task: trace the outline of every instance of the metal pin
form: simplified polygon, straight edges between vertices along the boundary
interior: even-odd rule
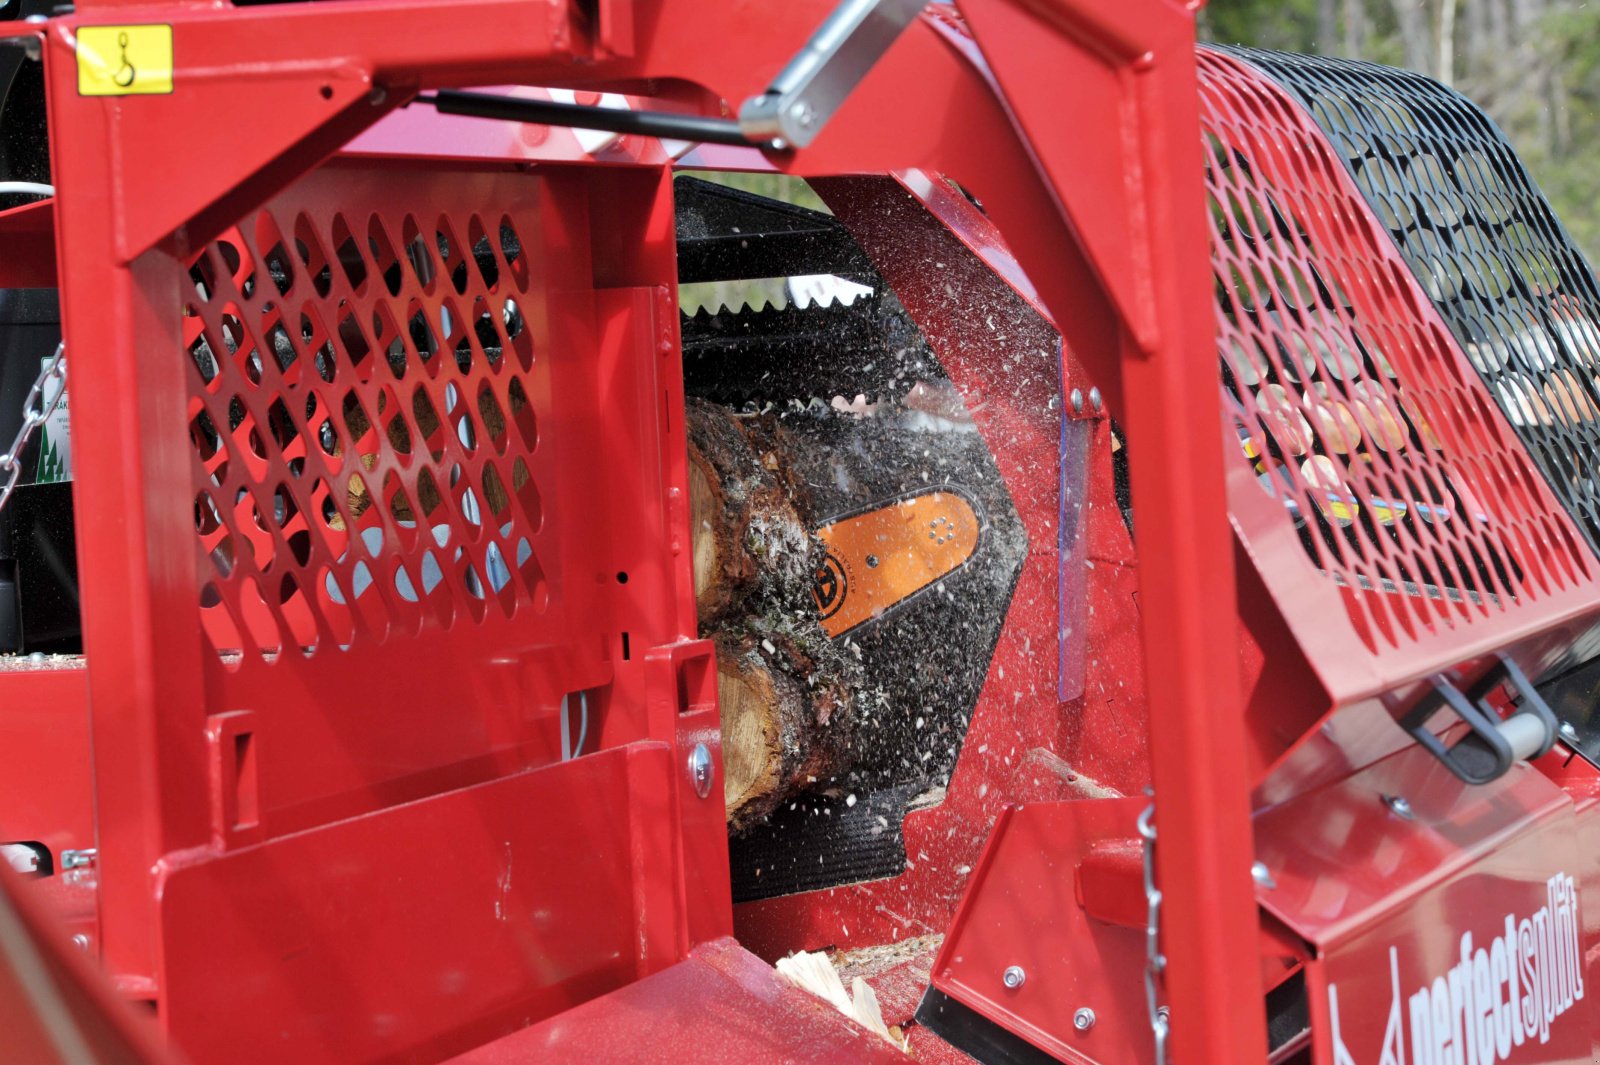
[[[1386,795],[1381,798],[1391,812],[1402,819],[1410,821],[1415,820],[1415,815],[1409,802],[1404,796],[1396,795]]]
[[[697,743],[690,753],[688,765],[692,781],[697,795],[703,799],[709,795],[714,774],[709,748],[703,743]]]

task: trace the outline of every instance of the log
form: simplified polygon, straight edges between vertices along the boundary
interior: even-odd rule
[[[753,633],[720,632],[713,637],[718,649],[718,690],[721,707],[725,797],[729,829],[739,833],[758,823],[786,800],[845,771],[852,752],[860,677],[841,662],[813,660],[800,642],[780,632],[759,638]]]
[[[737,833],[753,826],[788,799],[816,783],[834,778],[848,768],[865,676],[858,658],[827,640],[819,621],[812,587],[825,551],[801,518],[805,487],[792,475],[791,441],[773,419],[742,418],[723,407],[692,399],[687,406],[692,542],[697,610],[702,635],[717,644],[726,807],[730,829]]]
[[[749,424],[726,408],[691,398],[686,406],[692,534],[697,616],[703,628],[738,613],[759,584],[788,596],[795,590],[787,585],[808,588],[815,568],[810,557],[813,541],[795,506],[801,490],[788,472],[791,464],[783,452],[788,440],[768,432],[766,439],[752,437]]]

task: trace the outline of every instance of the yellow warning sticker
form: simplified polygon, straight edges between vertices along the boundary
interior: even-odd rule
[[[78,27],[76,48],[79,94],[86,96],[109,96],[143,94],[168,94],[173,92],[173,56],[172,29],[170,25]]]

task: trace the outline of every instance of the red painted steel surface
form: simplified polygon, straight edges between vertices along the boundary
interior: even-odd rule
[[[1119,1065],[1152,1061],[1154,1055],[1143,993],[1144,940],[1142,920],[1137,929],[1096,920],[1079,905],[1075,896],[1076,869],[1101,841],[1137,837],[1136,821],[1149,800],[1138,798],[1037,803],[1010,808],[996,826],[961,911],[951,928],[934,966],[933,985],[991,1021],[1003,1025],[1062,1061]],[[1084,1007],[1094,1010],[1096,1022],[1088,1032],[1076,1032],[1071,1021],[1075,1011]],[[1020,966],[1027,976],[1020,988],[1006,988],[1001,976],[1010,966]]]
[[[0,240],[4,241],[7,252],[4,263],[0,268],[0,288],[48,288],[56,286],[57,280],[54,247],[54,214],[53,199],[48,199],[0,212]]]
[[[1256,820],[1258,849],[1276,884],[1260,893],[1261,904],[1314,944],[1319,958],[1307,969],[1317,1062],[1328,1065],[1451,1060],[1437,1055],[1471,1050],[1476,1061],[1576,1062],[1590,1060],[1600,1041],[1588,974],[1590,956],[1600,942],[1600,914],[1574,897],[1580,888],[1592,896],[1600,858],[1591,846],[1594,800],[1585,798],[1580,818],[1568,793],[1534,768],[1519,765],[1499,781],[1478,787],[1464,786],[1421,749],[1411,747],[1341,782],[1261,813]],[[1455,1025],[1464,1008],[1469,1026],[1493,1022],[1508,1041],[1490,1053],[1488,1042]],[[1514,977],[1518,1008],[1531,1003],[1540,1017],[1518,1036],[1504,1005],[1512,1000]],[[1395,814],[1384,796],[1404,796],[1412,818]],[[1507,965],[1509,939],[1517,942],[1515,978]]]
[[[1073,636],[1086,643],[1086,694],[1064,705],[1057,699],[1054,648],[1057,638],[1057,465],[1061,392],[1092,387],[1080,372],[1061,380],[1058,336],[1035,308],[1030,290],[1013,287],[1018,269],[988,220],[948,184],[918,172],[887,178],[818,179],[812,182],[894,289],[963,396],[996,462],[1029,537],[1029,550],[954,772],[941,802],[909,813],[904,824],[908,868],[897,877],[740,905],[735,923],[742,942],[769,959],[797,949],[844,948],[941,932],[947,926],[996,816],[1006,803],[1136,791],[1148,781],[1131,579],[1125,565],[1133,553],[1111,486],[1109,424],[1101,412],[1085,411],[1093,438],[1084,565],[1096,625]]]
[[[98,906],[104,959],[123,988],[157,1003],[170,1036],[202,1059],[237,1056],[236,1033],[253,1032],[253,1053],[347,1060],[459,1050],[671,963],[731,927],[720,784],[700,800],[686,774],[690,747],[718,748],[708,646],[693,642],[669,176],[662,168],[440,171],[374,163],[319,169],[218,229],[220,240],[182,256],[153,250],[122,270],[116,250],[67,255],[67,321],[78,423],[107,427],[87,436],[78,480],[99,808]],[[63,183],[117,182],[81,131],[57,157]],[[59,217],[63,249],[80,230],[109,240],[119,229],[86,194]],[[98,333],[108,316],[75,292],[123,292],[138,324]],[[617,772],[625,744],[653,742]],[[556,765],[582,734],[582,759]],[[586,726],[574,701],[588,692]]]
[[[90,727],[87,694],[88,675],[85,669],[18,669],[0,672],[6,703],[0,717],[0,751],[4,751],[5,772],[0,773],[0,840],[29,840],[45,845],[58,863],[61,850],[94,847],[93,796],[90,780]]]
[[[63,940],[57,923],[9,869],[0,869],[0,1050],[6,1061],[36,1065],[75,1065],[91,1061],[99,1065],[161,1065],[178,1060],[163,1044],[150,1018],[118,997],[80,950]]]
[[[639,744],[516,775],[233,852],[221,859],[176,854],[158,866],[164,1023],[177,1044],[197,1061],[280,1061],[291,1051],[300,1061],[433,1060],[460,1052],[636,980],[678,960],[686,932],[671,837],[614,810],[647,809],[671,793],[678,762],[664,744]],[[606,795],[606,804],[571,804],[581,794]]]
[[[1231,532],[1218,514],[1225,467],[1211,365],[1192,353],[1212,350],[1214,325],[1207,292],[1183,279],[1205,276],[1205,208],[1192,178],[1201,172],[1192,10],[1177,4],[1120,5],[968,0],[960,5],[1037,163],[1071,221],[1073,241],[1050,231],[999,186],[997,167],[973,185],[1063,331],[1068,347],[1104,392],[1108,408],[1137,443],[1128,456],[1132,498],[1138,525],[1141,636],[1145,648],[1152,776],[1165,857],[1159,872],[1167,893],[1166,986],[1174,1016],[1205,1019],[1175,1022],[1173,1055],[1214,1062],[1257,1059],[1267,1043],[1249,957],[1236,947],[1255,933],[1250,893],[1249,803],[1237,774],[1248,749],[1236,660],[1215,653],[1215,634],[1234,631],[1237,617]],[[1095,289],[1110,293],[1118,317],[1111,331]],[[1068,41],[1092,42],[1089,51],[1070,56],[1059,46]],[[1071,100],[1072,135],[1064,135],[1062,100]],[[1098,150],[1087,151],[1086,125],[1103,136]],[[1085,248],[1087,264],[1061,253],[1070,244]]]
[[[1397,711],[1406,708],[1410,685],[1443,668],[1469,664],[1497,647],[1522,658],[1535,674],[1595,617],[1596,564],[1564,510],[1542,478],[1313,119],[1277,85],[1230,56],[1201,52],[1200,81],[1227,436],[1241,453],[1229,467],[1229,511],[1279,613],[1305,653],[1332,707],[1383,693]],[[1270,745],[1255,756],[1270,763],[1284,748]]]
[[[728,939],[710,942],[673,967],[537,1025],[452,1059],[450,1065],[518,1065],[535,1062],[705,1063],[709,1065],[743,1065],[831,1061],[878,1065],[906,1062],[906,1055],[806,992],[788,983],[766,964]]]
[[[113,971],[206,1041],[189,1007],[212,991],[172,979],[211,936],[239,945],[207,963],[256,973],[276,944],[249,939],[253,920],[286,921],[221,904],[231,892],[276,887],[339,910],[355,888],[327,891],[349,846],[363,865],[413,853],[405,823],[461,827],[473,820],[531,832],[547,818],[604,816],[667,857],[671,943],[646,937],[629,965],[665,964],[727,928],[720,804],[696,802],[681,766],[691,742],[715,739],[703,652],[692,651],[674,318],[671,205],[663,167],[483,168],[481,144],[433,150],[438,167],[316,163],[419,86],[586,78],[601,86],[676,77],[710,92],[675,91],[680,106],[749,96],[790,56],[830,5],[636,4],[631,23],[588,24],[575,4],[480,0],[443,7],[409,0],[224,9],[86,1],[47,31],[60,262],[78,422],[95,426],[75,456],[89,651],[105,958]],[[1132,573],[1119,565],[1101,587],[1152,649],[1148,696],[1177,1054],[1193,1063],[1255,1060],[1264,1047],[1253,940],[1245,731],[1233,656],[1215,654],[1215,635],[1237,627],[1214,365],[1211,306],[1203,285],[1205,240],[1192,10],[1160,1],[1122,5],[963,0],[971,31],[944,15],[912,28],[807,152],[760,161],[735,149],[701,156],[821,175],[920,168],[952,174],[978,194],[1085,370],[1138,443],[1129,455],[1141,553],[1135,620]],[[932,860],[925,912],[947,909],[999,799],[984,789],[992,772],[1059,794],[1032,752],[1063,747],[1130,791],[1142,778],[1143,741],[1111,697],[1093,700],[1094,725],[1072,724],[1055,698],[1054,640],[1028,641],[1054,629],[1054,477],[1040,477],[1028,502],[1033,558],[968,745],[1004,769],[962,758],[944,812],[907,827],[912,861]],[[455,260],[486,200],[510,195],[521,239],[547,257],[518,305],[535,342],[530,364],[513,352],[488,369],[476,300],[505,307],[470,261],[458,291]],[[76,24],[136,17],[173,22],[180,93],[119,102],[76,97],[70,37]],[[286,307],[299,382],[264,358],[258,387],[245,346],[229,351],[226,292],[235,269],[211,242],[236,225],[258,271],[234,316],[259,349]],[[346,1030],[354,1053],[379,1052],[388,1038],[435,1047],[510,1020],[497,984],[413,1028]],[[348,986],[405,984],[399,1001],[432,1003],[443,943],[419,937],[424,964],[365,954],[335,931]],[[553,766],[552,695],[610,682],[593,741],[609,753]],[[486,470],[523,459],[539,492],[543,524],[517,499],[508,533],[471,520],[464,483],[487,502]],[[970,360],[941,356],[973,392],[996,350],[932,285],[914,296]],[[989,431],[1023,458],[1056,455],[1055,419],[1023,404],[992,413]],[[510,419],[510,374],[525,378],[537,439],[485,449],[481,384]],[[838,927],[915,930],[885,885],[839,891]],[[397,514],[389,473],[418,510],[423,465],[443,475],[444,547]],[[478,901],[459,933],[496,957],[481,905],[493,883],[482,852],[440,899]],[[400,267],[402,295],[377,290],[390,258],[370,240],[375,215],[397,264],[409,254],[408,211],[439,277]],[[659,787],[630,790],[600,766],[626,744],[648,740]],[[263,207],[284,238],[295,284],[273,298],[260,265]],[[231,395],[212,394],[187,355],[196,324],[210,329]],[[617,894],[581,899],[596,945],[637,916]],[[227,423],[229,470],[195,450],[190,428],[202,408]],[[526,538],[546,584],[524,572],[491,593],[489,541],[514,560]],[[385,428],[362,433],[346,402],[352,395],[369,427],[408,409],[409,463]],[[589,782],[528,809],[520,792],[548,773]],[[417,410],[417,380],[435,414],[477,416],[470,450],[457,422],[432,433]],[[424,361],[409,333],[413,301],[448,345]],[[932,230],[982,293],[1004,294],[960,243]],[[265,382],[298,390],[284,407],[297,439],[277,438]],[[599,993],[539,972],[521,987],[532,997]],[[420,889],[401,879],[378,895],[419,922]],[[300,985],[263,990],[264,1015],[303,1008]],[[367,288],[349,278],[337,216],[343,212]],[[347,502],[351,475],[383,501],[360,515]],[[187,275],[196,254],[212,263],[214,290],[201,295]],[[384,349],[397,340],[411,369],[390,382]],[[147,871],[164,861],[174,894],[153,897]],[[324,341],[332,346],[333,382],[310,375]],[[236,543],[228,573],[211,559],[226,530]],[[1061,99],[1072,99],[1073,137],[1061,137]],[[212,519],[198,495],[227,485]],[[340,444],[320,453],[320,412]],[[172,144],[206,144],[205,167]],[[427,590],[429,549],[446,580]],[[1120,522],[1099,533],[1120,553]],[[311,240],[292,248],[303,210]],[[230,619],[201,632],[201,613]],[[473,365],[454,365],[458,339]]]

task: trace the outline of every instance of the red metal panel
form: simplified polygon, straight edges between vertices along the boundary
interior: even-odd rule
[[[100,940],[96,912],[97,879],[93,867],[63,871],[62,852],[96,847],[92,784],[87,672],[84,668],[34,667],[25,660],[17,660],[11,668],[0,672],[8,699],[0,719],[0,751],[4,751],[5,771],[0,777],[0,840],[39,843],[49,850],[55,876],[26,882],[26,889],[56,921],[48,930],[59,945],[81,936],[88,950],[96,951]]]
[[[58,927],[37,903],[37,897],[22,886],[8,869],[0,869],[0,1027],[5,1060],[33,1065],[72,1065],[91,1061],[101,1065],[151,1065],[172,1061],[149,1018],[122,1001],[79,949],[60,938]]]
[[[557,450],[576,433],[579,410],[552,402],[561,352],[591,348],[582,304],[562,306],[550,297],[563,252],[572,270],[583,266],[569,247],[556,252],[539,220],[543,182],[505,177],[441,183],[425,175],[338,170],[308,178],[201,254],[184,299],[200,614],[207,640],[208,702],[215,712],[254,710],[253,751],[257,813],[244,827],[278,834],[415,793],[453,780],[560,758],[558,704],[570,692],[606,686],[613,670],[597,637],[579,651],[572,636],[610,628],[606,598],[567,591],[590,541],[572,523],[545,520],[578,505],[578,486],[559,473]],[[530,692],[519,652],[541,645],[557,653],[566,669]],[[395,667],[420,636],[441,673],[431,685]],[[306,741],[328,727],[362,737],[359,744]],[[286,681],[317,695],[312,700],[272,697]],[[434,710],[441,697],[459,708],[448,716]],[[505,751],[497,766],[472,763]]]
[[[908,813],[904,826],[908,868],[894,878],[740,905],[737,928],[747,945],[769,959],[796,949],[862,945],[941,931],[948,923],[996,815],[1006,803],[1140,789],[1147,780],[1132,580],[1121,564],[1131,553],[1112,485],[1108,426],[1103,413],[1085,408],[1085,428],[1098,434],[1085,524],[1087,593],[1100,626],[1068,635],[1087,647],[1088,676],[1078,715],[1059,710],[1054,649],[1058,639],[1057,470],[1062,389],[1091,387],[1084,378],[1060,379],[1060,341],[992,225],[967,199],[940,179],[912,173],[891,177],[818,179],[812,185],[849,228],[916,321],[965,401],[996,462],[1029,538],[1029,550],[963,744],[962,754],[941,802]]]
[[[1198,127],[1193,9],[1185,5],[963,0],[959,4],[1032,151],[1033,167],[1049,184],[1119,315],[1113,337],[1096,336],[1093,318],[1107,312],[1083,296],[1063,239],[1014,209],[1002,189],[976,179],[971,186],[988,208],[1079,358],[1130,435],[1129,470],[1137,536],[1153,782],[1163,857],[1158,871],[1166,896],[1164,949],[1171,962],[1164,979],[1174,1019],[1174,1056],[1220,1063],[1258,1059],[1267,1045],[1251,960],[1237,946],[1255,935],[1256,917],[1249,900],[1249,804],[1239,772],[1248,757],[1237,660],[1216,653],[1216,634],[1235,632],[1238,617],[1231,534],[1220,511],[1225,467],[1213,370],[1193,354],[1212,349],[1215,337],[1209,295],[1191,280],[1205,275],[1205,226]],[[1071,101],[1072,123],[1063,125],[1062,101]]]
[[[1229,509],[1267,588],[1335,705],[1355,700],[1395,688],[1500,647],[1511,647],[1537,667],[1594,616],[1597,569],[1578,532],[1536,469],[1320,130],[1288,93],[1231,57],[1202,51],[1200,67],[1217,312],[1228,433],[1245,453],[1229,467]]]
[[[1599,940],[1594,915],[1584,916],[1576,891],[1600,875],[1600,856],[1583,846],[1571,799],[1540,772],[1522,765],[1488,786],[1465,786],[1419,748],[1411,747],[1339,783],[1263,812],[1256,820],[1259,851],[1277,885],[1259,893],[1263,905],[1314,944],[1319,958],[1308,972],[1317,1061],[1326,1065],[1406,1060],[1428,1064],[1468,1050],[1475,1061],[1579,1062],[1591,1060],[1596,1028],[1592,994],[1586,996],[1588,955]],[[1506,1003],[1528,997],[1540,1016],[1507,1049],[1491,1052],[1475,1030],[1488,1017],[1513,1039]],[[1404,797],[1404,817],[1385,797]],[[1518,955],[1507,954],[1507,920]]]
[[[197,778],[238,735],[239,718],[206,723],[206,714],[251,710],[263,729],[274,725],[262,705],[211,705],[220,686],[194,625],[201,589],[194,562],[195,465],[185,432],[197,393],[172,354],[182,350],[183,256],[250,213],[415,85],[504,80],[685,78],[730,101],[758,91],[829,6],[654,3],[636,11],[640,57],[572,64],[595,51],[571,6],[488,0],[445,6],[413,0],[240,9],[170,5],[138,11],[173,21],[180,93],[127,101],[86,100],[75,96],[71,37],[77,22],[124,18],[130,6],[104,0],[52,25],[47,53],[57,176],[71,195],[58,205],[67,337],[74,354],[76,416],[97,429],[78,456],[88,624],[107,925],[112,965],[138,979],[155,968],[145,873],[159,856],[207,842],[212,810],[249,810],[249,802],[212,804]],[[1171,895],[1172,1000],[1177,1014],[1208,1019],[1178,1032],[1192,1060],[1238,1061],[1261,1049],[1259,1010],[1229,946],[1250,930],[1244,784],[1229,773],[1243,752],[1232,663],[1211,653],[1210,634],[1232,628],[1230,555],[1220,499],[1221,449],[1201,445],[1218,423],[1206,365],[1180,353],[1209,349],[1206,293],[1183,281],[1204,275],[1190,11],[1176,4],[1028,4],[965,2],[1009,98],[1009,114],[962,42],[919,26],[897,45],[812,149],[787,165],[841,173],[916,165],[972,176],[1035,284],[1141,445],[1131,463],[1145,559],[1144,633],[1165,664],[1151,676],[1155,766],[1166,852],[1162,875],[1191,888]],[[434,767],[422,743],[351,727],[331,699],[329,714],[303,719],[332,786],[293,780],[280,746],[261,745],[253,768],[265,833],[476,779],[458,762]],[[280,675],[271,690],[232,693],[292,702],[323,699],[294,659],[300,632],[279,584],[254,610],[241,577],[231,611],[242,652]],[[402,628],[432,625],[379,584],[385,609],[361,614],[348,653],[328,651],[335,609],[311,613],[324,653],[435,687],[436,707],[458,694],[420,643],[405,661],[372,633],[392,611]],[[452,757],[516,724],[487,714],[478,722],[427,723]],[[606,228],[612,205],[568,204],[542,219],[559,232]],[[569,306],[579,335],[592,308],[615,308],[580,285]],[[1060,138],[1058,101],[1071,92],[1088,127]],[[560,566],[605,603],[618,595],[594,569]],[[451,576],[456,610],[475,611],[464,572]],[[235,745],[236,771],[216,779],[249,781],[251,753]],[[654,498],[642,505],[658,543],[668,542]],[[331,336],[342,319],[337,302],[317,308]],[[227,515],[247,540],[256,511]],[[387,792],[369,796],[357,783],[368,769]],[[170,145],[206,145],[207,167]],[[440,644],[466,653],[460,623]],[[383,542],[391,555],[404,534],[388,522]],[[611,277],[612,256],[594,256],[595,277]],[[613,706],[615,722],[644,704],[636,698]],[[324,543],[322,563],[355,565]],[[311,487],[295,487],[297,509],[307,515]],[[671,284],[658,274],[608,284]],[[706,48],[705,40],[739,40],[739,48]],[[288,647],[268,666],[260,647]],[[651,248],[670,255],[670,228]],[[258,426],[271,407],[252,399]],[[1032,154],[1010,119],[1032,133]],[[589,382],[609,401],[611,381]]]
[[[1102,1065],[1132,1065],[1154,1060],[1143,992],[1144,945],[1143,920],[1136,929],[1095,920],[1079,905],[1075,893],[1075,870],[1103,840],[1137,839],[1137,819],[1149,800],[1133,798],[1031,804],[1011,808],[997,825],[960,911],[934,965],[933,986],[1064,1061]],[[1095,1024],[1087,1031],[1074,1030],[1073,1013],[1084,1007],[1094,1010]],[[1012,965],[1023,969],[1022,985],[1008,989],[1001,977]],[[1135,884],[1142,910],[1142,885]]]
[[[688,1061],[710,1065],[752,1065],[756,1063],[839,1063],[843,1065],[903,1065],[907,1057],[812,995],[789,984],[764,963],[728,939],[705,944],[688,959],[667,970],[518,1033],[450,1060],[452,1065],[518,1065],[535,1062],[629,1062],[677,1064]]]
[[[622,985],[677,958],[685,906],[675,876],[675,844],[645,812],[671,792],[676,767],[665,744],[640,744],[521,774],[233,852],[223,858],[175,855],[161,862],[155,881],[161,908],[163,1022],[176,1043],[196,1061],[282,1061],[437,1060]],[[607,795],[604,804],[572,803],[573,795]]]
[[[89,710],[87,696],[88,675],[85,669],[31,669],[24,660],[0,674],[0,682],[5,685],[7,704],[0,718],[0,751],[4,751],[4,772],[0,774],[0,836],[7,840],[30,840],[45,844],[58,861],[61,850],[93,848],[94,835],[90,765]]]
[[[7,252],[4,262],[0,267],[0,288],[54,288],[57,282],[54,240],[54,200],[50,199],[0,212],[0,240],[4,241]]]

